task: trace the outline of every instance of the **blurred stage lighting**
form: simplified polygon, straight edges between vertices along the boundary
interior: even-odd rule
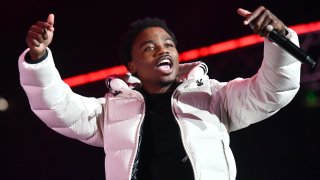
[[[255,34],[250,35],[222,42],[210,45],[206,47],[201,47],[183,52],[179,54],[179,62],[185,62],[200,58],[217,54],[253,45],[263,42],[263,38]],[[63,79],[70,87],[74,87],[94,82],[99,80],[103,80],[110,75],[127,73],[126,66],[122,65],[120,66],[110,67],[104,69],[67,78]],[[295,25],[289,27],[296,31],[298,35],[312,33],[320,31],[320,21],[316,21],[318,22],[314,22],[308,23]]]
[[[0,96],[0,112],[3,112],[8,110],[9,106],[9,105],[8,101],[4,98]]]

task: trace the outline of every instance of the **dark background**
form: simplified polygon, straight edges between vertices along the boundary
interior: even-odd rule
[[[320,20],[319,8],[316,1],[246,1],[242,0],[226,1],[205,0],[189,1],[172,0],[154,1],[72,1],[28,0],[30,1],[6,0],[0,3],[1,58],[0,63],[0,96],[5,97],[9,102],[10,106],[8,110],[0,113],[1,148],[0,153],[1,165],[0,172],[0,179],[7,180],[19,179],[36,180],[50,180],[91,179],[100,180],[104,179],[104,153],[102,148],[92,147],[75,140],[64,137],[45,126],[30,110],[27,99],[20,85],[17,64],[18,57],[26,47],[24,39],[29,27],[38,20],[45,20],[50,12],[56,14],[54,39],[50,47],[54,55],[56,65],[63,78],[119,65],[117,50],[119,39],[129,23],[134,20],[148,16],[155,16],[165,19],[170,28],[174,31],[178,39],[178,48],[180,52],[252,34],[251,30],[242,24],[243,19],[237,15],[236,10],[239,6],[251,10],[263,4],[273,12],[288,26]],[[245,129],[231,133],[231,147],[234,153],[237,164],[238,172],[237,179],[241,180],[320,179],[320,134],[318,130],[320,113],[319,104],[319,96],[318,73],[311,74],[310,69],[303,64],[301,88],[297,95],[291,103],[269,119],[253,125]],[[258,70],[262,57],[263,44],[253,46],[203,58],[209,67],[209,76],[224,82],[237,77],[250,77]],[[302,47],[316,59],[319,57],[319,32],[299,36]],[[73,88],[75,92],[87,96],[102,97],[106,91],[103,80],[93,83]],[[307,83],[303,78],[311,75],[315,80]]]

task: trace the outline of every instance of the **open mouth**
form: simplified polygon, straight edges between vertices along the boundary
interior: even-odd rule
[[[163,72],[165,72],[170,71],[173,65],[173,60],[171,56],[164,56],[160,57],[157,61],[157,64],[156,65],[157,69]]]

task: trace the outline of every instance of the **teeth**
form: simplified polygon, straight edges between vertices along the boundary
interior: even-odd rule
[[[171,61],[167,59],[164,59],[163,61],[162,59],[158,65],[162,64],[163,63],[169,63],[170,65]]]

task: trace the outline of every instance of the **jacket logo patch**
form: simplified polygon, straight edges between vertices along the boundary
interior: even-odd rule
[[[202,86],[203,84],[203,83],[202,79],[198,80],[196,82],[198,86]]]

